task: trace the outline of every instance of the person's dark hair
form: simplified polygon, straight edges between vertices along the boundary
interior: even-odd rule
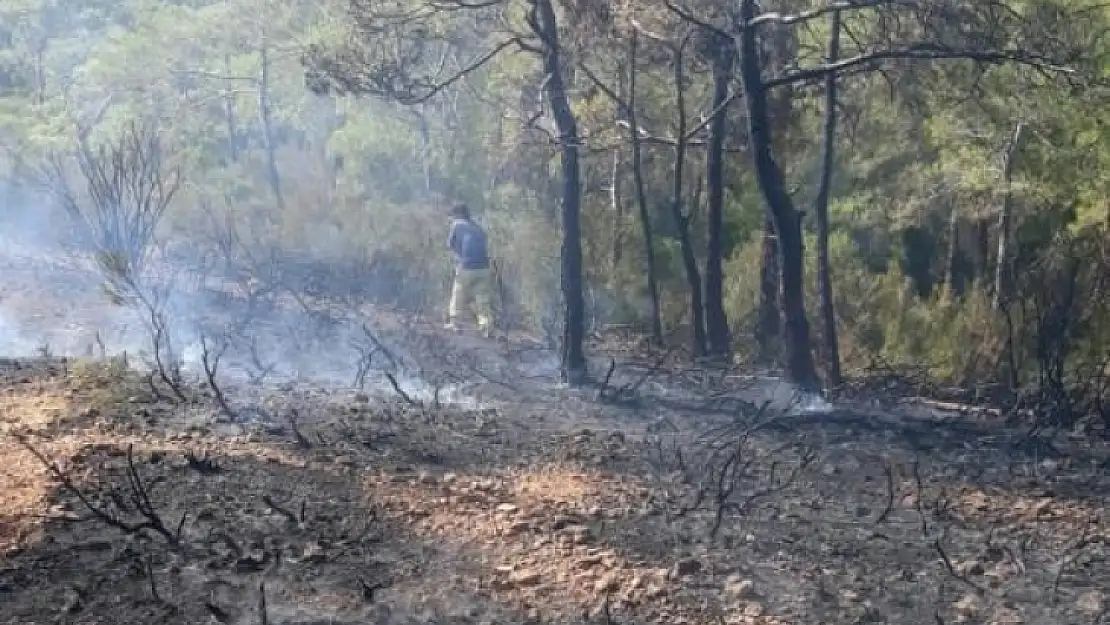
[[[470,212],[468,206],[464,203],[455,203],[450,210],[450,214],[453,218],[466,219],[470,219]]]

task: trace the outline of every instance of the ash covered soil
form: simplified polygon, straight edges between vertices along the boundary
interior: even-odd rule
[[[1021,430],[992,417],[923,412],[902,401],[860,402],[821,412],[754,408],[775,389],[729,370],[709,370],[625,348],[606,388],[566,389],[555,383],[552,354],[522,335],[496,341],[441,333],[434,324],[365,312],[405,366],[389,368],[404,396],[377,370],[352,390],[352,371],[332,364],[356,334],[330,333],[299,349],[303,364],[251,385],[230,366],[221,383],[231,414],[198,379],[183,385],[184,400],[171,399],[117,358],[84,358],[81,347],[110,326],[121,336],[135,327],[93,293],[87,267],[49,267],[7,255],[0,298],[11,353],[0,365],[0,623],[793,623],[977,623],[1086,624],[1110,622],[1109,479],[1105,451],[1077,436],[1060,436],[1052,448],[1025,444]],[[299,325],[274,313],[262,324],[275,330]],[[594,354],[616,353],[628,340],[593,344]],[[43,342],[74,357],[32,353]],[[604,375],[608,357],[593,364]]]

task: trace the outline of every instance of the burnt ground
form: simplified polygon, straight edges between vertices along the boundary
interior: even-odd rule
[[[85,358],[78,347],[105,326],[126,326],[91,293],[59,290],[59,274],[82,284],[81,268],[50,268],[8,260],[0,295],[12,357],[0,362],[0,618],[5,623],[819,623],[978,623],[1087,624],[1110,622],[1109,481],[1105,449],[1062,434],[1052,447],[1026,444],[1020,430],[992,417],[925,412],[889,397],[821,412],[782,409],[781,393],[737,373],[666,362],[631,394],[566,389],[553,382],[552,355],[524,336],[495,341],[444,334],[433,325],[376,314],[374,321],[408,365],[392,370],[407,399],[375,373],[362,389],[350,389],[351,371],[311,371],[354,335],[328,334],[313,352],[301,346],[298,374],[251,384],[229,370],[221,385],[233,414],[227,414],[199,382],[185,385],[185,401],[162,398],[120,358]],[[632,383],[653,367],[653,355],[621,352],[610,387]],[[753,405],[768,395],[777,401],[761,413]],[[615,344],[598,345],[593,353],[615,352]],[[49,326],[49,339],[27,338]]]

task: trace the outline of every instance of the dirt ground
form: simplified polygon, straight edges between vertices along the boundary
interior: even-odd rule
[[[566,389],[554,383],[550,353],[521,336],[498,342],[439,333],[432,324],[407,326],[408,355],[435,352],[399,384],[407,397],[377,382],[361,390],[304,378],[251,385],[231,376],[223,386],[231,415],[199,381],[186,385],[184,401],[162,398],[121,360],[14,354],[0,365],[0,623],[203,623],[268,624],[443,623],[707,623],[799,624],[897,623],[1110,624],[1110,470],[1106,450],[1066,434],[1047,445],[1033,445],[997,419],[923,411],[893,399],[855,402],[820,412],[754,408],[769,391],[736,372],[668,362],[656,370],[652,354],[621,353],[608,389]],[[73,317],[74,301],[95,309],[95,298],[63,300],[15,264],[8,265],[0,306],[10,326],[26,329],[34,315]],[[86,333],[112,314],[90,312],[79,331]],[[611,392],[643,378],[635,392]],[[591,350],[600,357],[615,347],[598,344]]]

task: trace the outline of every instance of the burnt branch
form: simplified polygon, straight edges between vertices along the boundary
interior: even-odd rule
[[[201,336],[201,342],[202,352],[201,357],[206,381],[220,410],[229,418],[236,419],[236,413],[232,408],[217,381],[217,377],[220,361],[227,347],[226,341],[222,341],[214,350],[205,336]]]
[[[162,537],[167,545],[176,550],[181,548],[180,533],[171,531],[156,510],[134,463],[133,446],[128,445],[126,457],[127,461],[126,474],[130,501],[135,510],[141,515],[143,521],[127,521],[115,512],[94,502],[92,498],[73,482],[69,475],[21,435],[15,435],[17,442],[37,459],[63,487],[67,491],[79,500],[95,519],[128,535],[135,535],[150,531]],[[122,511],[129,508],[123,501],[114,504]]]
[[[402,388],[393,374],[387,372],[385,375],[392,388],[405,403],[415,406],[422,406],[422,403],[417,401],[413,398]]]

